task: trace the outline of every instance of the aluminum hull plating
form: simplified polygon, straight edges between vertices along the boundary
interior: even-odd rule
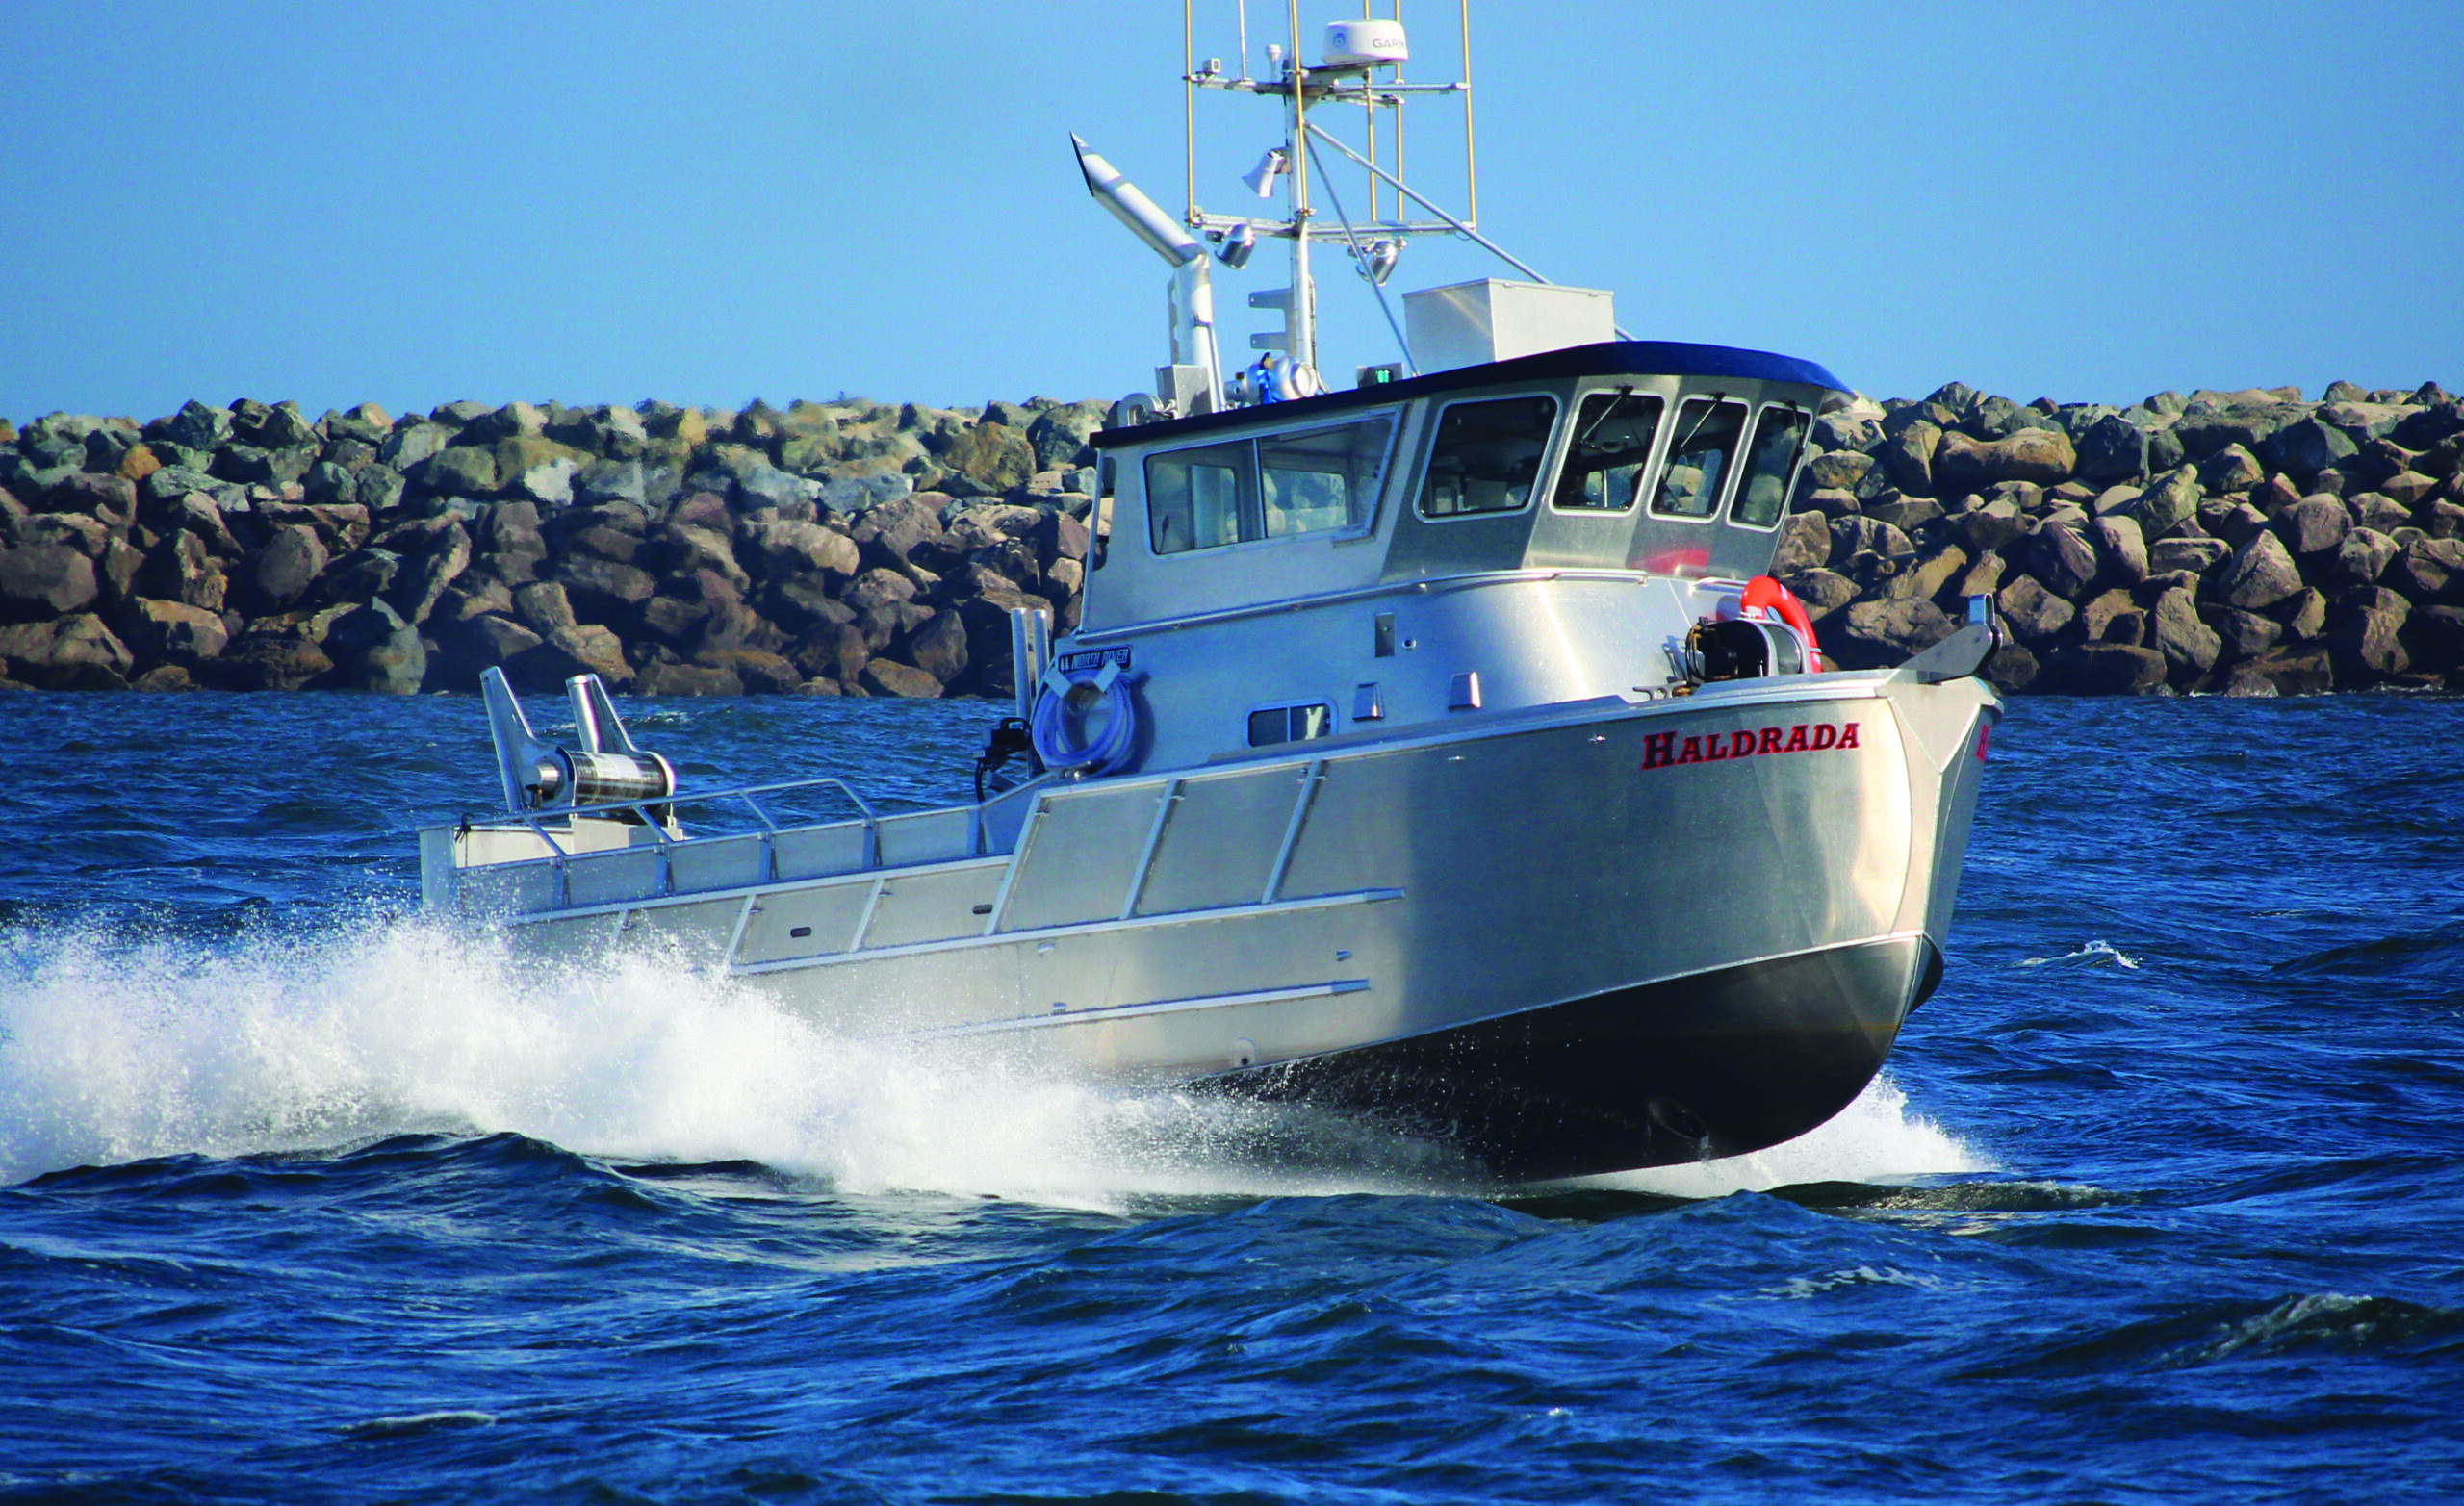
[[[1874,674],[1731,682],[1683,699],[1538,708],[1169,774],[1040,787],[1007,854],[534,915],[526,928],[557,947],[685,943],[834,1032],[917,1040],[1044,1067],[1327,1103],[1452,1140],[1502,1175],[1565,1175],[1745,1152],[1795,1136],[1836,1111],[1870,1079],[1938,962],[1995,700],[1981,681]]]

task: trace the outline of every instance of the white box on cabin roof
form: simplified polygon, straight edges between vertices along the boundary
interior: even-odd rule
[[[1424,374],[1617,339],[1611,292],[1492,278],[1482,279],[1404,294],[1406,337],[1416,365]]]

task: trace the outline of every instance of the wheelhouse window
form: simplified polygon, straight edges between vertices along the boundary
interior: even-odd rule
[[[1192,447],[1150,456],[1145,463],[1150,545],[1156,554],[1168,554],[1317,532],[1361,529],[1371,523],[1394,427],[1390,414],[1298,433]]]
[[[1319,702],[1267,708],[1251,712],[1247,719],[1248,744],[1253,748],[1331,736],[1333,729],[1333,715],[1329,704]]]
[[[1152,547],[1157,554],[1167,554],[1231,544],[1263,535],[1263,525],[1256,523],[1256,495],[1250,444],[1242,443],[1180,450],[1148,458],[1146,465],[1148,513]]]
[[[1686,401],[1680,410],[1668,455],[1652,506],[1654,514],[1707,519],[1715,512],[1743,430],[1747,410],[1744,404],[1697,397]]]
[[[1527,396],[1453,404],[1445,410],[1438,426],[1420,500],[1422,515],[1432,518],[1515,511],[1527,504],[1535,486],[1557,414],[1557,402],[1549,396]]]
[[[1265,530],[1268,537],[1283,537],[1310,532],[1360,528],[1370,521],[1392,426],[1383,416],[1372,421],[1257,441]]]
[[[1627,511],[1634,504],[1663,412],[1663,401],[1657,396],[1623,392],[1596,394],[1583,399],[1553,497],[1554,506],[1567,510]]]
[[[1775,524],[1785,509],[1788,485],[1809,426],[1809,416],[1802,410],[1776,404],[1764,407],[1758,419],[1731,513],[1731,522],[1759,527]]]

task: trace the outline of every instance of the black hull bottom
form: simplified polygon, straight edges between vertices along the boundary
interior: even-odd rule
[[[1453,1143],[1501,1177],[1541,1179],[1596,1174],[1753,1152],[1792,1138],[1835,1116],[1867,1085],[1883,1063],[1906,1012],[1932,991],[1940,975],[1939,954],[1923,938],[1898,938],[1759,962],[1584,998],[1437,1033],[1210,1080],[1208,1087],[1273,1101],[1302,1101],[1375,1117],[1406,1133]]]

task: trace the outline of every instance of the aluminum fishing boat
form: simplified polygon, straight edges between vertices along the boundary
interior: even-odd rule
[[[1099,436],[1094,540],[1077,628],[1055,640],[1042,614],[1013,614],[1016,720],[994,739],[1024,772],[943,808],[883,815],[830,775],[734,791],[680,792],[666,761],[633,744],[596,679],[573,681],[574,747],[538,740],[499,675],[486,683],[505,813],[422,833],[428,902],[499,920],[540,952],[584,958],[653,946],[758,986],[831,1030],[1092,1075],[1324,1105],[1455,1146],[1499,1177],[1562,1177],[1742,1153],[1792,1138],[1838,1112],[1872,1080],[1910,1013],[1936,986],[1997,698],[1977,676],[1998,639],[1989,609],[1897,669],[1840,673],[1821,657],[1812,625],[1768,571],[1811,423],[1849,395],[1820,365],[1760,351],[1624,339],[1606,294],[1520,276],[1384,297],[1399,244],[1422,233],[1485,239],[1378,165],[1378,123],[1415,92],[1463,93],[1466,82],[1402,83],[1407,47],[1394,21],[1337,22],[1319,66],[1299,66],[1297,21],[1260,73],[1193,63],[1186,86],[1271,101],[1282,128],[1251,186],[1286,197],[1280,219],[1162,211],[1079,141],[1088,188],[1171,266],[1173,358]],[[1339,392],[1317,376],[1312,248],[1354,260],[1404,351]],[[1253,366],[1226,374],[1216,338],[1211,263],[1236,268],[1266,239],[1290,242],[1293,280],[1249,301],[1283,315]],[[1331,157],[1388,191],[1357,221],[1312,208]],[[845,797],[845,819],[782,822],[778,804],[819,787]],[[1334,104],[1372,121],[1363,151],[1309,117]]]

